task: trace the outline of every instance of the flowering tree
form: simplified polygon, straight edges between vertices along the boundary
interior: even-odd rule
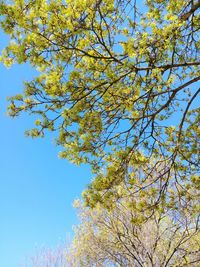
[[[197,220],[186,214],[177,213],[175,217],[172,210],[164,212],[161,210],[157,210],[150,214],[148,209],[141,211],[138,206],[139,200],[135,195],[130,196],[130,193],[122,183],[118,189],[124,191],[124,197],[112,204],[112,208],[107,209],[102,205],[98,203],[94,208],[85,207],[81,201],[76,200],[74,205],[78,210],[80,220],[80,224],[75,227],[75,236],[71,244],[60,246],[54,249],[44,249],[40,251],[27,262],[23,267],[121,267],[198,267],[200,262],[200,234]]]
[[[132,267],[165,267],[172,266],[183,267],[181,266],[195,267],[199,266],[200,260],[200,245],[199,232],[193,220],[181,217],[176,221],[172,221],[169,214],[164,214],[157,212],[154,213],[150,220],[141,220],[141,213],[136,212],[132,207],[131,202],[135,200],[130,198],[125,201],[118,202],[112,210],[108,211],[99,204],[93,209],[86,208],[78,201],[75,205],[79,208],[80,216],[82,223],[76,230],[76,235],[71,250],[69,260],[69,266],[88,266],[101,267],[105,266]]]
[[[67,267],[67,259],[66,257],[68,248],[66,244],[65,245],[59,246],[55,248],[50,249],[46,248],[41,249],[36,252],[36,254],[29,258],[28,259],[21,267]]]

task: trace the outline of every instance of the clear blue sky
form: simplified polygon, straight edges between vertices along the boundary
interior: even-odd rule
[[[18,267],[25,257],[34,253],[35,248],[44,246],[49,247],[55,247],[60,241],[65,239],[68,233],[72,233],[72,226],[77,223],[76,212],[72,207],[72,203],[74,199],[80,196],[82,191],[89,182],[91,178],[91,174],[87,166],[83,166],[77,167],[64,160],[60,160],[57,155],[59,148],[54,145],[53,136],[49,135],[48,137],[41,139],[33,139],[24,137],[24,131],[32,125],[33,121],[31,117],[27,116],[23,116],[13,120],[6,115],[6,108],[7,104],[6,97],[22,91],[23,85],[23,80],[28,80],[34,75],[34,71],[27,66],[15,66],[8,70],[1,63],[0,68],[0,119],[1,123],[0,138],[0,267]],[[4,35],[0,34],[1,42],[0,49],[5,45],[6,39]]]

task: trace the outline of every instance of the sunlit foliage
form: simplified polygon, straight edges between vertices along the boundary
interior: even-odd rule
[[[43,136],[47,130],[57,132],[57,144],[63,147],[60,157],[68,159],[77,164],[90,163],[96,177],[84,194],[86,203],[92,207],[101,202],[107,207],[124,193],[117,193],[117,186],[123,181],[138,194],[142,194],[146,200],[143,204],[153,209],[160,203],[167,208],[192,210],[195,215],[198,210],[198,205],[194,199],[199,188],[199,140],[200,136],[199,113],[197,98],[199,93],[200,67],[199,51],[200,47],[199,31],[200,25],[200,1],[160,0],[143,1],[131,0],[30,0],[0,1],[1,27],[10,37],[10,44],[2,51],[1,61],[9,67],[16,62],[20,64],[28,62],[38,71],[38,75],[31,81],[25,83],[24,92],[10,98],[9,114],[14,117],[25,111],[38,117],[33,129],[26,133],[32,137]],[[146,204],[153,194],[155,202]],[[139,171],[140,175],[134,175]]]

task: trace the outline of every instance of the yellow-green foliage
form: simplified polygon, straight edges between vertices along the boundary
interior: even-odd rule
[[[8,68],[15,63],[22,64],[28,62],[40,73],[31,81],[25,83],[24,93],[10,98],[9,114],[14,117],[24,111],[38,116],[35,128],[26,133],[32,137],[43,136],[46,130],[58,132],[57,143],[64,148],[59,157],[66,158],[77,164],[90,163],[94,172],[98,173],[97,177],[84,194],[87,204],[95,207],[97,202],[104,202],[106,208],[115,199],[124,195],[116,189],[121,181],[126,181],[128,187],[132,185],[138,193],[144,189],[144,194],[158,196],[155,206],[158,202],[169,208],[192,207],[183,203],[192,203],[197,189],[196,175],[199,167],[199,110],[196,103],[199,92],[200,68],[199,54],[200,44],[199,33],[200,11],[200,1],[162,0],[131,1],[125,0],[68,0],[64,1],[60,0],[20,0],[8,1],[0,1],[1,28],[10,36],[10,44],[2,51],[1,60]],[[142,174],[139,178],[130,176],[139,168]],[[141,209],[148,203],[144,202],[139,204]]]

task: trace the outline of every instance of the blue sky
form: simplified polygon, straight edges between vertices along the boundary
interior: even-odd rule
[[[33,119],[27,115],[22,116],[16,119],[9,118],[6,114],[6,107],[8,103],[6,97],[11,96],[22,91],[23,87],[23,81],[31,79],[35,71],[26,65],[14,66],[8,70],[1,63],[0,68],[0,119],[1,123],[0,138],[0,241],[0,266],[5,267],[18,267],[25,257],[34,253],[35,249],[45,246],[50,247],[56,246],[59,242],[64,241],[68,233],[72,234],[72,226],[77,223],[76,212],[72,206],[73,200],[81,195],[82,191],[89,182],[91,178],[91,174],[88,166],[83,166],[77,167],[64,160],[59,159],[57,155],[60,149],[54,145],[53,136],[49,134],[46,138],[40,139],[32,139],[24,136],[24,131],[33,125]],[[0,34],[1,42],[0,49],[5,45],[6,39],[4,35]]]

